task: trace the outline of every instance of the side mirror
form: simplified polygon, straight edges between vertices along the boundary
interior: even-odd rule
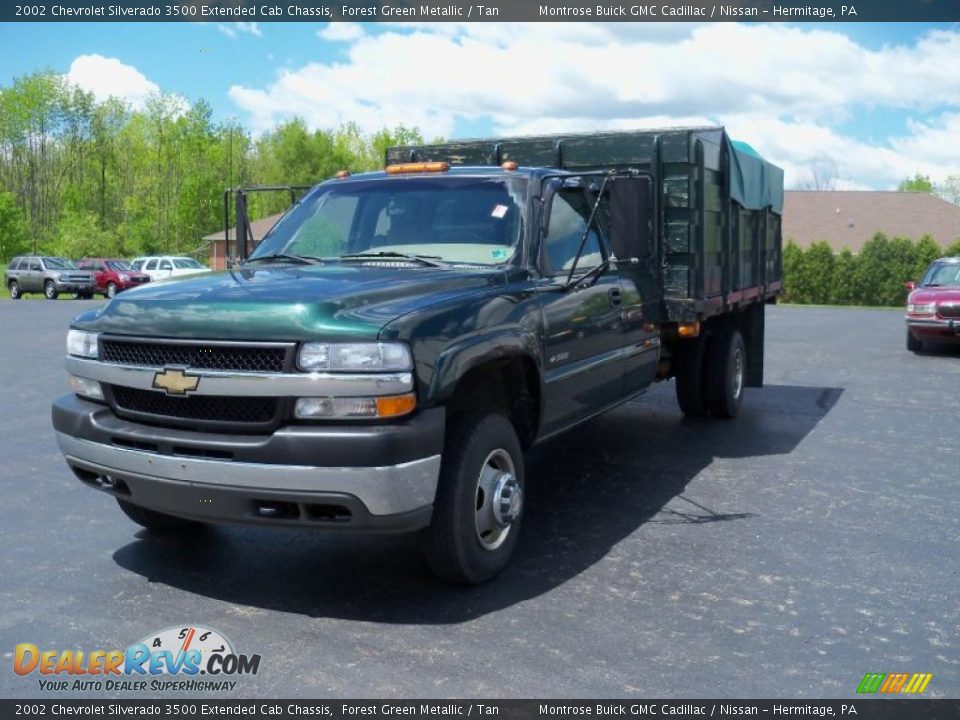
[[[914,281],[907,281],[903,283],[904,288],[908,290],[908,291],[912,291],[917,288],[916,287],[916,282]]]
[[[646,176],[638,177],[620,177],[612,179],[608,186],[610,190],[610,229],[612,250],[620,261],[649,260],[655,255],[652,188],[650,178]]]
[[[548,181],[543,190],[543,198],[540,217],[541,233],[541,237],[545,239],[548,234],[552,204],[556,193],[563,187],[564,183],[561,178],[553,178]]]

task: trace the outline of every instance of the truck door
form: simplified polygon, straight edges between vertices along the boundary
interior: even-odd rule
[[[43,269],[39,257],[31,257],[26,267],[26,272],[23,273],[21,284],[22,290],[28,292],[40,292],[43,288]],[[25,267],[22,262],[21,268]]]
[[[545,391],[543,433],[548,434],[564,428],[616,401],[622,394],[624,333],[622,315],[622,290],[617,273],[606,267],[578,288],[568,287],[567,280],[590,216],[592,204],[582,185],[569,180],[553,194],[546,212],[550,212],[545,233],[539,245],[539,267],[544,277],[539,286],[545,327],[544,338]],[[574,281],[605,261],[608,252],[596,219],[587,234],[583,250],[576,262]]]
[[[625,337],[624,370],[624,394],[629,395],[644,389],[655,379],[659,362],[662,289],[658,235],[654,209],[653,184],[649,176],[617,177],[608,184],[609,203],[604,208],[610,211],[609,219],[604,218],[618,263],[623,293],[622,307]]]

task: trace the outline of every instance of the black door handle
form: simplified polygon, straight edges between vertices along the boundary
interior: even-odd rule
[[[608,290],[608,295],[611,306],[619,306],[622,302],[622,293],[620,288],[615,287]]]

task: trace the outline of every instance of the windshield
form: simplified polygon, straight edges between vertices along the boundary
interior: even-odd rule
[[[333,258],[356,253],[399,253],[435,257],[447,262],[487,265],[498,265],[507,261],[518,247],[522,232],[522,211],[526,188],[525,178],[411,177],[366,181],[323,186],[309,195],[282,218],[251,255],[251,260],[264,256],[278,254]]]
[[[110,260],[106,262],[107,267],[115,271],[124,272],[133,270],[132,266],[128,262],[120,260]]]
[[[956,286],[960,287],[960,263],[936,263],[927,271],[920,285],[929,286]]]
[[[44,266],[49,269],[77,269],[73,262],[65,258],[53,257],[44,257],[43,260]]]
[[[173,261],[174,266],[179,269],[203,269],[203,266],[196,260],[188,258],[174,258]]]

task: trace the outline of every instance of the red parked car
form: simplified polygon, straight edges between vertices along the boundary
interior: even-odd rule
[[[134,269],[128,261],[120,259],[94,258],[85,258],[78,263],[79,268],[93,272],[95,283],[95,293],[102,294],[111,299],[120,291],[149,282],[149,276]]]
[[[911,291],[908,297],[906,318],[907,328],[906,346],[912,352],[921,351],[926,343],[960,343],[960,257],[940,258],[929,266],[918,283],[909,282],[904,285]]]

